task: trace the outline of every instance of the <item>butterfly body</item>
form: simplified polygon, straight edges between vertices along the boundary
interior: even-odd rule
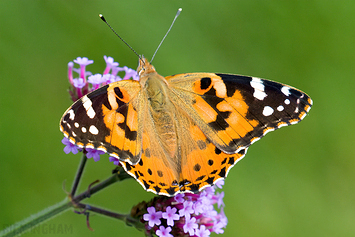
[[[226,177],[229,171],[245,154],[249,146],[268,132],[284,126],[296,123],[302,120],[311,107],[312,101],[306,94],[294,88],[279,83],[253,77],[226,74],[204,73],[189,73],[163,77],[157,73],[151,64],[144,57],[140,62],[137,71],[140,77],[140,81],[124,80],[106,85],[78,100],[64,113],[59,128],[71,142],[81,147],[92,148],[104,151],[120,159],[122,166],[132,176],[147,190],[162,195],[172,196],[180,192],[197,192]]]

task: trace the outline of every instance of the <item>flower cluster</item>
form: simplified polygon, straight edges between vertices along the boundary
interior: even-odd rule
[[[83,58],[79,57],[72,62],[68,62],[68,77],[70,84],[74,87],[69,92],[71,96],[73,101],[75,101],[80,98],[84,95],[95,90],[104,85],[117,81],[129,79],[138,80],[139,78],[135,70],[131,69],[126,66],[122,67],[118,67],[119,63],[115,62],[112,57],[103,56],[106,63],[106,67],[103,74],[97,74],[93,75],[90,71],[86,71],[86,66],[92,64],[94,60],[90,60],[84,56]],[[122,78],[117,74],[122,71],[126,72]],[[74,79],[73,71],[77,73],[78,77]],[[74,63],[78,64],[80,68],[74,68]]]
[[[130,79],[138,80],[139,78],[135,70],[127,67],[128,66],[119,67],[119,63],[114,61],[112,57],[103,56],[106,63],[106,67],[102,74],[97,74],[93,75],[91,72],[86,70],[86,66],[92,64],[94,61],[84,57],[83,58],[79,57],[71,62],[68,63],[68,78],[70,83],[73,87],[68,91],[73,101],[75,101],[85,95],[99,88],[100,87],[113,82]],[[71,143],[67,138],[63,138],[61,142],[65,145],[64,152],[67,154],[71,152],[76,155],[82,149]],[[86,148],[87,154],[87,158],[93,158],[95,162],[100,160],[100,156],[105,152],[93,149]],[[119,160],[113,156],[108,159],[115,164],[113,165],[119,165]],[[121,71],[125,73],[122,78],[117,74]],[[74,72],[78,73],[78,77],[74,78],[73,73]],[[74,68],[74,63],[78,64],[80,68]]]
[[[183,194],[178,194],[174,197],[163,197],[155,198],[152,202],[148,204],[146,209],[148,213],[143,215],[141,221],[145,224],[147,232],[154,233],[160,237],[187,236],[208,237],[212,231],[219,234],[224,232],[223,228],[225,228],[227,224],[227,219],[223,211],[224,204],[223,202],[224,192],[216,193],[216,186],[220,188],[224,183],[224,181],[219,181],[215,186],[207,188],[201,192],[196,194],[187,193]],[[216,205],[220,212],[218,213],[215,207]]]

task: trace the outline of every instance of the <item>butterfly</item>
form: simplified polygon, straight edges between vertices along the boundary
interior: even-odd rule
[[[124,169],[140,183],[144,189],[159,195],[171,196],[185,192],[196,193],[226,177],[231,168],[244,157],[249,146],[269,132],[285,126],[297,123],[305,117],[312,105],[312,100],[308,95],[292,87],[279,83],[255,77],[215,73],[186,73],[164,77],[158,74],[149,61],[141,56],[137,70],[140,80],[123,80],[106,85],[80,98],[65,112],[60,122],[60,129],[71,142],[82,148],[92,148],[106,152],[119,159]]]

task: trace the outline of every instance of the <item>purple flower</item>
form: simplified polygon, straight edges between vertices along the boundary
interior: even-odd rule
[[[216,199],[218,207],[219,208],[223,205],[224,206],[223,200],[224,196],[224,192],[222,192],[216,195],[216,197],[217,201]]]
[[[181,216],[185,216],[185,217],[189,216],[190,218],[190,214],[194,213],[193,204],[193,202],[192,201],[188,201],[186,200],[183,204],[183,208],[179,210],[180,217]]]
[[[93,63],[95,61],[91,60],[90,60],[86,57],[80,58],[82,57],[76,57],[78,58],[73,61],[81,66],[86,66]]]
[[[112,67],[111,72],[112,75],[117,76],[118,72],[123,71],[124,71],[124,69],[120,67]]]
[[[97,89],[101,86],[114,82],[122,80],[122,78],[116,74],[121,71],[125,71],[125,79],[130,79],[131,77],[136,80],[140,79],[135,70],[131,69],[126,66],[122,67],[118,67],[119,63],[114,61],[115,60],[111,57],[104,56],[106,67],[103,74],[97,74],[93,75],[90,71],[86,71],[86,66],[93,63],[93,60],[89,60],[88,58],[84,57],[83,58],[79,57],[73,61],[78,64],[79,64],[80,68],[74,68],[74,63],[69,61],[68,66],[68,78],[70,83],[74,88],[69,91],[73,101],[75,101],[88,93],[93,91]],[[79,78],[73,79],[73,72],[79,73]],[[86,79],[88,76],[88,80]]]
[[[146,221],[148,221],[148,225],[151,227],[154,227],[154,225],[159,225],[161,224],[161,220],[160,219],[162,216],[162,212],[160,211],[156,212],[155,208],[153,207],[149,207],[147,208],[148,214],[143,214],[143,219]]]
[[[175,195],[174,200],[179,203],[182,203],[186,200],[184,198],[185,194],[183,193],[177,193],[179,194]]]
[[[176,215],[177,209],[174,207],[168,206],[166,209],[166,211],[162,213],[162,217],[167,220],[167,225],[173,226],[174,224],[174,220],[179,220],[180,218],[180,217],[177,213]]]
[[[80,149],[81,152],[81,149],[75,145],[70,142],[65,136],[62,140],[62,143],[67,146],[64,147],[64,151],[67,155],[68,154],[71,152],[74,154],[77,154]]]
[[[195,235],[199,237],[206,237],[210,236],[210,232],[208,229],[207,230],[205,225],[201,225],[200,228],[195,230]]]
[[[93,158],[95,162],[99,161],[100,159],[100,155],[104,154],[105,152],[99,150],[88,148],[86,148],[87,154],[86,153],[87,158]]]
[[[74,62],[80,65],[80,71],[79,75],[81,79],[82,78],[85,84],[86,84],[86,66],[93,63],[94,62],[93,60],[89,60],[89,59],[85,57],[81,58],[82,57],[77,57],[77,58]],[[88,92],[84,93],[85,94]]]
[[[110,162],[114,162],[112,163],[117,166],[120,165],[119,159],[115,157],[110,156],[109,159]]]
[[[74,64],[73,62],[69,62],[68,65],[68,78],[70,83],[73,84],[73,70]]]
[[[119,63],[113,61],[115,60],[111,57],[107,57],[105,54],[104,59],[106,63],[106,67],[103,74],[105,74],[109,73],[110,70],[114,67],[118,67]]]
[[[224,232],[223,228],[225,228],[227,224],[227,219],[223,211],[223,194],[216,193],[217,187],[213,186],[205,189],[199,193],[195,194],[189,193],[180,193],[173,197],[168,197],[162,196],[154,198],[151,202],[140,204],[135,208],[143,208],[140,212],[135,209],[134,213],[144,212],[144,209],[147,205],[148,214],[144,214],[140,217],[142,222],[146,222],[146,231],[150,234],[155,234],[159,236],[164,236],[162,231],[171,227],[171,232],[169,231],[173,236],[187,236],[204,237],[209,236],[211,232],[219,234]],[[156,215],[159,211],[162,212],[158,217]],[[220,207],[219,211],[216,209]]]
[[[156,232],[157,236],[162,237],[174,237],[174,236],[170,234],[171,230],[172,230],[171,227],[169,227],[165,228],[164,226],[160,226],[160,227]]]
[[[220,189],[221,189],[225,182],[223,179],[221,179],[217,181],[214,185]]]
[[[93,73],[89,71],[85,71],[83,78],[88,77],[86,76],[91,76],[92,74]],[[81,75],[81,69],[79,68],[73,68],[73,71],[80,75]]]
[[[112,74],[105,74],[104,76],[103,74],[103,79],[106,80],[105,84],[109,84],[114,82],[122,80],[123,79],[118,76],[116,76]]]
[[[128,79],[132,77],[133,80],[137,80],[137,76],[139,80],[139,76],[138,76],[136,71],[132,69],[125,66],[123,68],[125,72],[125,75],[123,79],[124,80]]]
[[[213,231],[218,234],[220,234],[224,233],[224,230],[221,228],[225,228],[225,226],[226,226],[223,222],[219,221],[217,222],[213,225],[212,230]]]
[[[100,74],[96,74],[88,77],[88,82],[94,85],[98,85],[102,83],[103,81],[104,83],[103,78],[104,77]]]
[[[91,83],[92,85],[92,90],[95,90],[99,88],[101,84],[106,84],[106,83],[109,78],[107,76],[103,76],[100,74],[94,74],[96,75],[89,76],[88,79],[88,83]],[[106,75],[108,75],[107,73]]]
[[[79,89],[83,88],[86,84],[86,83],[83,78],[76,78],[74,79],[73,80],[73,85],[74,87]]]
[[[198,224],[196,222],[196,218],[194,217],[190,218],[190,216],[185,216],[185,223],[183,227],[183,229],[185,233],[189,233],[191,237],[192,236],[193,236],[195,232],[195,231],[198,227]]]

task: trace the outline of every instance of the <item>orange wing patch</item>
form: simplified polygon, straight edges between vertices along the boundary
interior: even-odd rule
[[[171,95],[171,99],[188,111],[186,116],[190,116],[201,129],[206,136],[211,140],[214,145],[224,152],[232,154],[247,147],[248,142],[244,141],[245,136],[249,135],[259,123],[256,119],[246,119],[249,110],[249,106],[246,102],[242,94],[236,88],[232,93],[220,76],[212,73],[200,73],[198,74],[182,74],[172,77],[168,77],[171,88],[178,97]],[[188,101],[192,102],[183,104],[180,101]]]

